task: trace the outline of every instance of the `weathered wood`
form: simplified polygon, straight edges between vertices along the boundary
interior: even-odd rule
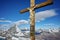
[[[30,8],[32,8],[32,7],[36,9],[39,8],[46,6],[53,3],[52,0],[47,0],[47,1],[40,4],[35,5],[31,7],[29,8],[24,9],[20,11],[21,13],[28,12]]]
[[[52,3],[52,0],[47,0],[47,1],[40,4],[35,5],[35,0],[30,0],[30,5],[31,3],[30,8],[26,8],[26,9],[19,11],[22,13],[29,11],[30,13],[30,38],[31,40],[35,40],[35,10],[34,12],[35,9],[43,7],[48,5]]]
[[[36,5],[35,4],[35,0],[31,0],[30,3],[31,5],[29,6],[33,8],[31,8],[29,9],[30,13],[30,38],[31,40],[35,40],[35,12],[33,7],[32,6]]]
[[[20,12],[23,13],[29,11],[27,7],[26,9],[21,10]]]
[[[49,0],[40,4],[38,4],[34,6],[35,8],[35,9],[43,7],[49,5],[53,3],[52,0]]]

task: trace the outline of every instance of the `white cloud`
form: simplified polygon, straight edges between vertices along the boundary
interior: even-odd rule
[[[56,28],[56,29],[60,27],[60,25],[58,25],[53,23],[49,23],[47,24],[43,24],[42,27],[54,29],[52,28]]]
[[[0,22],[7,22],[11,23],[13,21],[7,20],[0,20]]]
[[[0,22],[7,22],[11,23],[13,21],[7,20],[4,18],[0,18]]]
[[[18,24],[16,25],[27,24],[28,24],[28,21],[26,20],[20,20],[14,23]]]
[[[5,30],[11,28],[9,27],[13,27],[16,23],[17,26],[24,24],[28,24],[28,21],[26,20],[21,20],[14,22],[13,22],[6,20],[0,20],[0,22],[12,22],[9,24],[0,24],[0,29],[1,29]]]
[[[57,15],[55,10],[51,9],[53,10],[48,10],[36,13],[35,15],[35,19],[37,23],[38,22],[45,20],[47,18],[52,17]]]
[[[11,27],[9,25],[11,24],[0,24],[0,30],[7,30]]]

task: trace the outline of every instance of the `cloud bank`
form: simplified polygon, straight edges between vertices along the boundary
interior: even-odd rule
[[[0,22],[7,22],[11,23],[13,21],[7,20],[4,18],[0,18]]]
[[[7,20],[0,20],[0,22],[7,22],[11,23],[13,21]]]
[[[52,10],[46,10],[41,12],[37,12],[35,15],[35,19],[37,23],[38,22],[45,20],[47,18],[49,18],[57,15],[55,10],[51,9]]]
[[[15,24],[19,25],[24,24],[28,24],[28,21],[26,20],[18,20],[20,21],[16,21]]]
[[[48,18],[53,17],[57,15],[55,10],[53,9],[49,10],[47,10],[39,12],[38,11],[35,15],[35,19],[36,21],[34,22],[38,22],[43,21]],[[30,20],[31,19],[25,20],[19,20],[15,22],[13,22],[9,20],[4,20],[4,18],[2,18],[1,17],[0,22],[8,22],[13,24],[11,26],[15,24],[19,26],[20,25],[25,24],[29,24]],[[50,25],[50,24],[49,23],[49,25]],[[0,26],[1,26],[1,25],[0,24]],[[5,26],[5,25],[4,24],[4,26]]]

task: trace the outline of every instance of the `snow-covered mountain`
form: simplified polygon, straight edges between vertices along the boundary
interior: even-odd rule
[[[9,29],[8,32],[13,35],[20,36],[24,36],[24,35],[21,30],[16,26],[18,25],[15,25]]]
[[[11,39],[14,40],[21,40],[19,39],[23,40],[27,39],[26,40],[30,38],[25,38],[29,36],[28,34],[27,36],[27,31],[23,33],[17,26],[18,25],[15,25],[9,29],[8,32],[11,36]]]
[[[8,32],[7,30],[5,34],[3,33],[5,36],[7,40],[30,40],[30,31],[27,29],[22,29],[22,30],[18,28],[19,27],[15,24],[16,25],[12,25],[14,26],[9,29],[8,28]],[[35,34],[36,38],[36,40],[54,40],[58,38],[58,40],[60,39],[59,35],[60,37],[60,33],[59,30],[53,29],[39,29],[35,31],[36,36]]]

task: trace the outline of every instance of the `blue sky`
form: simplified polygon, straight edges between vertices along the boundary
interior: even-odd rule
[[[19,11],[30,6],[30,0],[0,0],[0,26],[2,25],[5,25],[6,26],[6,23],[7,25],[11,24],[11,25],[15,23],[19,24],[20,28],[28,27],[29,28],[30,27],[30,24],[29,24],[29,15],[31,14],[29,12],[26,12],[27,13],[21,14]],[[56,28],[56,27],[60,27],[60,0],[53,0],[53,4],[52,5],[46,6],[46,7],[40,8],[35,10],[35,15],[36,15],[36,25],[35,26],[36,26],[36,28],[50,28],[48,26],[51,26],[51,28],[55,27]],[[36,4],[41,3],[47,0],[35,0],[35,2]],[[0,28],[3,28],[3,27],[0,27]],[[6,28],[9,28],[9,27],[6,27]],[[48,25],[46,26],[46,25]]]

